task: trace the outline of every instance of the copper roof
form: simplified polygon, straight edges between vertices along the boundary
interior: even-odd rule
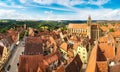
[[[78,24],[70,23],[68,26],[68,28],[72,28],[81,29],[87,29],[88,25],[86,24]]]
[[[73,60],[65,69],[66,72],[80,72],[83,64],[78,54],[77,54],[75,58]]]

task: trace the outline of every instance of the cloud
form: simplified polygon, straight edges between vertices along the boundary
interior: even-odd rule
[[[15,10],[10,10],[6,9],[8,10],[4,9],[0,9],[0,19],[31,19],[32,17],[31,18],[28,14],[28,16],[24,14],[22,14],[18,12]]]
[[[109,2],[111,0],[99,0],[95,1],[93,0],[89,0],[88,4],[101,6],[102,5],[103,5]]]
[[[26,3],[26,0],[18,0],[22,3]]]
[[[56,4],[62,5],[65,6],[71,6],[83,4],[87,4],[100,6],[105,4],[109,2],[111,0],[95,0],[97,1],[93,0],[87,0],[89,1],[83,0],[33,0],[33,2],[38,3],[42,5],[50,5],[55,3]]]
[[[87,20],[88,16],[91,15],[93,21],[94,20],[119,20],[120,18],[120,9],[114,9],[116,10],[112,9],[106,9],[102,8],[104,9],[95,9],[97,10],[91,9],[80,9],[79,12],[78,12],[74,14],[71,14],[67,15],[69,14],[63,15],[59,14],[59,15],[54,14],[50,15],[48,14],[48,17],[44,17],[44,15],[42,19],[45,20]],[[45,12],[48,13],[49,13],[50,12]]]
[[[0,7],[13,8],[26,8],[20,5],[17,5],[13,2],[12,1],[10,5],[5,4],[7,3],[1,2],[0,3]]]
[[[80,9],[78,13],[72,14],[64,14],[66,15],[58,14],[54,14],[54,12],[52,11],[44,11],[45,14],[41,15],[42,14],[37,14],[33,15],[33,16],[20,13],[15,10],[10,10],[6,9],[8,10],[2,9],[0,9],[0,19],[18,19],[33,20],[87,20],[88,16],[91,15],[93,21],[94,20],[119,20],[120,18],[120,9],[95,9],[97,10],[91,9]]]

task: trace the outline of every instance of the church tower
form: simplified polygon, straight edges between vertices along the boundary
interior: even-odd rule
[[[91,16],[89,16],[88,19],[87,23],[89,27],[90,25],[91,27]]]
[[[91,25],[92,21],[91,20],[91,16],[89,16],[87,21],[88,29],[87,34],[89,37],[90,40],[91,38]]]

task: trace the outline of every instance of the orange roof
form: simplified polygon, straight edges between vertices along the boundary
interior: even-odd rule
[[[95,72],[108,72],[108,65],[107,61],[97,61],[97,71]]]
[[[88,25],[86,24],[78,24],[70,23],[68,26],[68,28],[73,28],[80,29],[78,28],[83,29],[87,29]]]
[[[59,67],[58,67],[56,71],[54,72],[65,72],[65,69],[63,65]]]
[[[72,49],[69,49],[68,52],[69,57],[74,57],[74,54]]]
[[[109,29],[115,27],[111,24],[108,24],[108,27]]]
[[[73,49],[77,50],[76,49],[78,48],[79,44],[77,43],[76,42],[73,46]]]
[[[116,31],[114,32],[110,32],[110,34],[114,37],[120,37],[120,31]]]
[[[44,60],[48,63],[48,65],[55,61],[59,59],[59,54],[55,53],[45,56]]]
[[[111,44],[105,43],[100,43],[99,46],[101,50],[104,54],[106,57],[106,58],[110,58],[108,59],[113,60],[115,56],[115,51],[113,50],[115,50],[113,46]]]
[[[107,43],[108,39],[108,37],[99,37],[98,41],[99,39],[99,42],[102,42]]]
[[[60,45],[60,49],[61,48],[66,51],[67,51],[67,44],[68,43],[64,42]]]
[[[76,36],[74,36],[76,35],[72,36],[71,35],[70,40],[78,40]]]
[[[19,63],[18,72],[37,72],[37,71],[39,64],[43,59],[43,55],[21,55],[19,58]]]
[[[104,26],[101,26],[100,29],[105,32],[106,31],[108,30],[108,27]]]
[[[112,35],[110,34],[105,35],[107,36],[99,37],[99,39],[98,39],[100,43],[113,43],[114,45],[115,41]]]
[[[115,61],[118,62],[120,61],[120,43],[117,48],[117,53],[115,57]]]
[[[86,72],[95,72],[96,68],[96,64],[97,52],[98,44],[96,44],[93,48],[90,55],[88,63],[86,70]]]

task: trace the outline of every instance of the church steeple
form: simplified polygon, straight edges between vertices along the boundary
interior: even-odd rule
[[[90,25],[91,27],[91,16],[89,16],[88,19],[87,23],[89,27]]]

